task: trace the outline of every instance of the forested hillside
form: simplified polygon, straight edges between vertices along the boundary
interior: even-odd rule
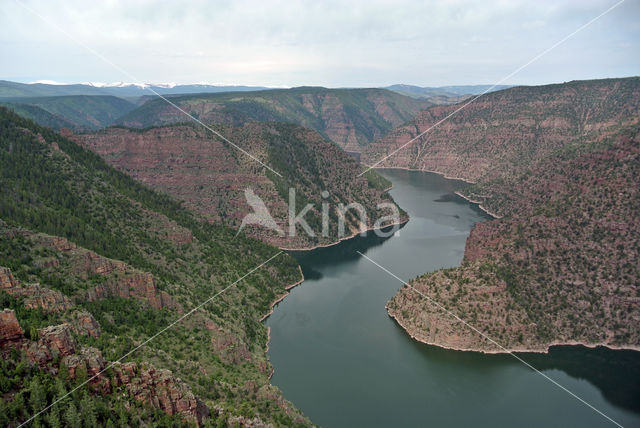
[[[103,368],[110,368],[55,408],[38,418],[40,425],[57,426],[59,420],[71,425],[114,424],[125,426],[153,423],[163,424],[272,423],[289,425],[309,423],[269,382],[270,366],[265,355],[267,331],[259,321],[269,310],[272,302],[286,291],[284,287],[301,280],[296,262],[282,253],[203,307],[111,368],[109,364],[202,302],[224,289],[279,252],[276,248],[241,235],[234,239],[235,231],[203,221],[169,197],[148,189],[107,165],[100,157],[68,140],[5,109],[0,109],[0,295],[4,311],[0,313],[0,350],[3,356],[1,382],[3,424],[15,425]]]
[[[75,95],[73,96],[62,96],[4,99],[4,104],[19,114],[32,120],[39,124],[58,130],[62,128],[69,128],[75,130],[97,130],[113,124],[119,118],[135,108],[135,104],[120,98],[106,95],[100,96]]]

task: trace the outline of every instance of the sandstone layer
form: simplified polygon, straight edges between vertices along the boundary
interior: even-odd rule
[[[438,131],[422,147],[416,164],[407,163],[410,158],[388,159],[400,166],[416,166],[479,181],[462,192],[504,217],[475,225],[467,241],[462,266],[421,276],[402,289],[387,305],[388,312],[414,337],[420,341],[455,349],[489,352],[524,351],[546,351],[550,345],[580,343],[589,346],[605,345],[614,348],[640,349],[640,299],[638,295],[640,228],[638,184],[640,180],[640,134],[637,111],[640,104],[640,78],[579,82],[540,88],[509,89],[498,93]],[[448,150],[441,139],[447,134],[452,138]]]

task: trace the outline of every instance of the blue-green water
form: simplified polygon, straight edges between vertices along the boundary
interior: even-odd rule
[[[442,267],[456,266],[461,262],[466,238],[473,223],[487,219],[477,208],[451,194],[460,184],[429,173],[388,170],[381,173],[393,182],[392,196],[412,217],[396,236],[383,240],[372,234],[355,238],[332,247],[296,254],[307,278],[275,310],[266,323],[271,328],[270,357],[275,369],[272,382],[315,423],[326,427],[511,426],[616,426],[609,421],[509,355],[489,355],[445,350],[413,341],[386,313],[384,306],[402,284],[356,253],[361,251],[405,280]],[[601,411],[624,426],[640,426],[640,353],[578,347],[555,347],[548,355],[520,354],[522,358]]]

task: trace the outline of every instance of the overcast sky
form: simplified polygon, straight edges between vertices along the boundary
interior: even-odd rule
[[[397,83],[431,86],[495,83],[616,3],[619,0],[537,1],[353,1],[209,1],[101,1],[1,0],[0,5],[0,79],[25,82],[46,79],[62,82],[98,81],[102,82],[133,81],[122,69],[141,82],[211,83],[275,86],[319,85],[332,87],[349,86],[382,86]],[[540,84],[581,79],[640,75],[640,0],[627,0],[619,6],[507,81],[511,84]],[[106,63],[28,10],[24,6],[68,32],[71,36],[106,57],[120,69]]]

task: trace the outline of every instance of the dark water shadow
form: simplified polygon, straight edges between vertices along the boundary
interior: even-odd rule
[[[540,371],[559,370],[574,378],[585,380],[597,388],[608,402],[615,406],[640,414],[640,352],[628,350],[613,350],[605,347],[589,348],[578,345],[556,346],[551,347],[548,354],[532,353],[517,353],[518,357]],[[437,346],[429,345],[411,339],[412,344],[424,358],[445,365],[472,367],[476,370],[486,371],[501,370],[507,365],[518,365],[523,364],[511,355],[505,354],[483,354],[478,352],[456,351],[445,349]],[[396,324],[397,328],[403,330],[400,326]]]
[[[459,196],[452,193],[447,193],[442,195],[436,199],[433,199],[434,202],[459,202],[460,197]]]
[[[550,348],[549,355],[533,354],[518,354],[524,359],[539,370],[545,370],[558,369],[575,378],[586,380],[599,389],[606,400],[612,404],[640,414],[640,352],[628,350],[613,350],[605,347],[589,348],[582,346],[555,346]]]
[[[310,251],[289,251],[288,253],[296,259],[302,268],[305,279],[321,279],[323,275],[320,271],[324,266],[333,266],[348,262],[357,260],[361,257],[356,251],[364,253],[369,249],[382,245],[387,240],[393,236],[380,236],[380,233],[376,231],[368,231],[365,236],[358,235],[354,237],[329,247],[323,247]],[[381,229],[381,232],[386,233],[393,230],[394,226]],[[399,226],[398,230],[402,229],[407,223],[405,223]]]

